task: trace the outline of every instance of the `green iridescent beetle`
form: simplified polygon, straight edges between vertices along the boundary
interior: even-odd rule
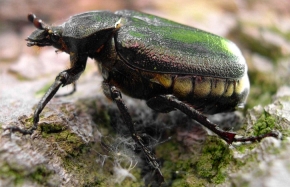
[[[27,38],[27,46],[52,46],[70,55],[71,67],[58,75],[54,83],[40,101],[34,113],[34,126],[30,129],[21,129],[17,127],[11,127],[7,129],[25,134],[31,134],[36,129],[41,111],[56,93],[60,87],[73,83],[78,79],[85,68],[88,57],[95,59],[104,78],[103,89],[106,96],[115,101],[121,113],[123,119],[136,143],[143,151],[149,163],[155,170],[159,183],[163,182],[163,177],[156,159],[135,131],[131,117],[122,99],[121,92],[135,98],[146,100],[148,106],[157,112],[168,112],[178,109],[214,132],[229,144],[235,141],[257,141],[267,136],[279,137],[279,133],[273,132],[257,137],[236,138],[235,133],[223,131],[208,120],[204,114],[213,114],[221,112],[233,111],[238,106],[242,106],[246,99],[250,88],[245,59],[235,44],[226,39],[204,31],[155,16],[135,11],[123,10],[114,13],[107,11],[95,11],[79,14],[71,17],[60,26],[48,26],[33,14],[28,15],[29,21],[33,22],[37,29]]]

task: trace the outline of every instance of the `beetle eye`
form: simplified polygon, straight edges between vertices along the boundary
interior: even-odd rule
[[[52,34],[51,35],[51,40],[54,42],[58,42],[60,37],[60,36],[54,33]]]

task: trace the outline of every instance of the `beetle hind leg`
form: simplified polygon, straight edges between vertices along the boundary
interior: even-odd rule
[[[154,97],[146,101],[147,106],[148,106],[152,109],[157,112],[166,113],[170,112],[171,111],[175,110],[176,109],[172,107],[167,104],[167,102],[165,102],[161,99],[159,98],[161,97]]]
[[[175,96],[171,95],[161,95],[156,97],[155,98],[155,99],[161,101],[159,102],[166,103],[168,107],[169,106],[177,109],[184,113],[191,118],[195,120],[216,134],[224,140],[229,144],[231,144],[234,142],[252,142],[259,141],[264,138],[267,137],[274,137],[280,139],[281,137],[280,133],[276,132],[272,132],[262,135],[258,136],[244,137],[236,137],[236,134],[232,132],[228,132],[221,129],[215,124],[214,124],[208,120],[206,116],[205,116],[189,105],[177,99]]]

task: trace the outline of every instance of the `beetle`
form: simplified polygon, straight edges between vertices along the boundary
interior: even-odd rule
[[[279,137],[277,131],[256,137],[236,137],[235,133],[224,131],[209,121],[205,115],[233,111],[238,106],[243,106],[247,98],[250,87],[245,60],[237,46],[229,40],[207,32],[152,15],[130,10],[121,10],[116,12],[102,11],[92,11],[74,15],[61,25],[55,26],[47,25],[33,14],[28,14],[28,19],[37,28],[27,39],[27,46],[52,46],[70,55],[70,68],[59,73],[54,82],[39,102],[33,116],[33,126],[29,129],[21,129],[15,126],[8,128],[13,132],[17,131],[26,134],[32,134],[37,127],[39,116],[45,106],[57,92],[59,88],[76,82],[85,69],[87,58],[95,59],[103,78],[102,86],[104,94],[116,103],[124,122],[127,126],[135,142],[141,148],[149,163],[154,168],[162,183],[163,179],[157,160],[135,131],[134,124],[122,98],[122,93],[134,98],[145,100],[149,107],[158,112],[170,112],[176,108],[212,131],[228,143],[237,142],[258,141],[267,136]]]

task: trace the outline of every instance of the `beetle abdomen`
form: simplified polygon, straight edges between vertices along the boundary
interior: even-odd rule
[[[249,80],[246,73],[241,79],[231,79],[215,77],[201,76],[189,75],[167,74],[157,73],[139,70],[117,62],[112,69],[112,71],[105,73],[110,76],[103,77],[111,84],[115,85],[122,90],[122,92],[132,97],[146,100],[147,101],[159,95],[175,95],[178,99],[191,105],[196,109],[206,114],[211,114],[230,111],[234,110],[237,106],[241,106],[244,104],[249,92]],[[102,64],[105,66],[108,64],[104,63]],[[166,108],[163,112],[167,112]],[[105,71],[106,68],[101,68]],[[162,110],[158,111],[162,112]]]
[[[195,108],[206,113],[210,114],[234,110],[236,106],[243,105],[247,97],[249,90],[249,81],[246,73],[241,79],[225,79],[212,77],[196,76],[188,76],[190,75],[182,76],[183,75],[172,76],[168,74],[157,74],[151,81],[155,83],[159,84],[168,89],[172,90],[172,94],[179,98],[179,99],[191,104]]]

